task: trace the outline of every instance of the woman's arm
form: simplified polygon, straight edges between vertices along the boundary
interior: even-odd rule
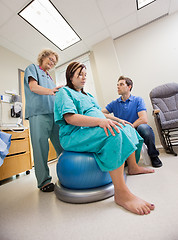
[[[94,127],[98,126],[104,129],[105,132],[107,136],[109,136],[108,131],[109,130],[114,137],[115,135],[113,129],[115,129],[117,133],[119,133],[119,129],[116,127],[118,126],[122,128],[122,127],[118,122],[108,119],[103,119],[95,117],[86,116],[79,114],[68,113],[64,115],[64,118],[67,123],[72,125],[79,126],[90,127]]]
[[[58,92],[58,89],[63,86],[59,86],[52,89],[46,88],[39,85],[38,84],[36,80],[34,80],[31,76],[29,79],[29,87],[31,91],[37,94],[42,95],[55,95],[56,92]]]

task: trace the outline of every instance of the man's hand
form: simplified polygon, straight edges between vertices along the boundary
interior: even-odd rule
[[[125,126],[127,124],[132,125],[130,126],[134,127],[133,124],[125,120],[121,119],[120,119],[117,121]]]

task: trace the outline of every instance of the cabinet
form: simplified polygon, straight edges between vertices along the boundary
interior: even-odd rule
[[[9,153],[4,160],[4,162],[0,168],[0,180],[2,180],[26,171],[28,173],[29,170],[32,169],[32,163],[31,159],[30,146],[29,131],[27,128],[25,131],[19,130],[12,131],[6,130],[2,130],[7,133],[12,134],[11,143],[10,150],[9,148]]]
[[[50,140],[49,141],[49,147],[48,160],[49,161],[53,160],[57,158],[57,155],[55,150]]]

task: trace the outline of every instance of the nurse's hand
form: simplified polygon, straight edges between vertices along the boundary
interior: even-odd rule
[[[58,86],[52,89],[52,92],[54,92],[50,95],[56,95],[54,94],[60,90],[58,89],[65,86],[63,85],[59,86]]]
[[[100,119],[99,123],[99,127],[103,128],[107,136],[109,136],[108,131],[109,130],[114,137],[115,135],[115,134],[113,130],[114,128],[118,134],[119,133],[120,133],[119,129],[117,127],[118,125],[121,129],[123,127],[116,121],[115,121],[108,119]]]
[[[37,81],[31,77],[29,79],[29,87],[31,91],[37,94],[42,95],[55,95],[56,92],[60,90],[58,89],[64,86],[59,86],[52,89],[43,87],[43,86],[38,85]]]

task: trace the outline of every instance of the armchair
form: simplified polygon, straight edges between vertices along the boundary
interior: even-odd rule
[[[158,132],[161,143],[167,153],[175,154],[173,155],[177,156],[177,154],[172,147],[177,146],[178,146],[178,84],[176,83],[168,83],[163,85],[162,85],[155,88],[150,92],[150,97],[153,108],[153,114]]]

